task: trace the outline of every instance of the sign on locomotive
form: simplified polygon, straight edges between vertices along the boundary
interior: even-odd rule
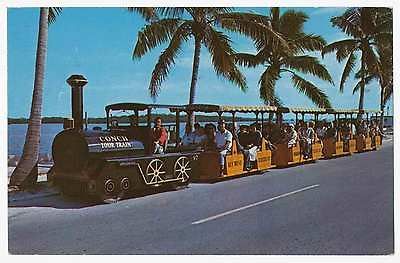
[[[380,135],[369,136],[349,134],[344,141],[340,136],[312,141],[309,158],[303,158],[304,148],[299,142],[289,147],[287,142],[279,142],[272,149],[264,138],[264,131],[270,129],[271,122],[264,123],[264,113],[276,113],[277,128],[282,126],[282,114],[287,113],[295,113],[297,122],[298,115],[313,114],[317,121],[320,114],[334,114],[335,120],[344,114],[346,118],[358,112],[352,110],[281,108],[269,106],[228,106],[197,104],[191,105],[168,105],[133,103],[118,103],[105,106],[107,129],[94,128],[90,130],[83,127],[83,88],[88,81],[81,75],[73,75],[66,81],[72,86],[72,108],[73,126],[69,118],[64,128],[54,139],[52,147],[54,183],[67,195],[86,195],[93,196],[101,200],[122,198],[146,189],[163,186],[172,187],[185,186],[191,181],[205,181],[263,171],[272,167],[283,167],[335,156],[349,154],[366,150],[377,149],[381,143]],[[191,112],[217,113],[221,121],[224,113],[232,114],[232,127],[220,130],[220,135],[230,138],[229,148],[223,151],[211,147],[205,143],[202,147],[182,146],[180,135],[180,115],[183,112],[187,114]],[[247,150],[240,146],[235,124],[236,113],[255,114],[257,125],[261,114],[260,136],[261,140],[258,146]],[[152,110],[163,109],[176,114],[174,129],[166,129],[160,118],[156,118],[152,128]],[[119,123],[113,112],[131,112],[128,123]],[[207,136],[215,139],[215,126],[210,123]],[[142,125],[139,121],[140,112],[145,112],[147,122]]]

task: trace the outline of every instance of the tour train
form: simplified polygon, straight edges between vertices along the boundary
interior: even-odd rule
[[[86,81],[81,75],[73,75],[67,81],[72,87],[72,119],[65,119],[64,130],[55,136],[52,146],[54,165],[51,172],[54,183],[64,194],[74,196],[88,195],[103,201],[109,199],[119,199],[155,187],[177,187],[186,185],[191,182],[213,182],[223,178],[248,174],[256,174],[274,167],[281,168],[313,161],[323,158],[329,158],[376,149],[382,144],[380,136],[371,137],[353,136],[345,144],[339,136],[335,139],[329,139],[312,144],[312,158],[303,159],[299,144],[288,149],[287,144],[278,144],[273,152],[267,148],[263,138],[261,147],[257,154],[255,165],[251,171],[244,170],[244,155],[238,151],[236,142],[234,139],[231,151],[225,158],[225,170],[221,176],[219,162],[219,153],[215,151],[205,151],[199,148],[178,148],[181,113],[217,113],[220,120],[224,114],[231,114],[233,124],[231,132],[235,134],[236,113],[255,114],[256,122],[260,124],[262,130],[266,123],[265,113],[275,113],[276,122],[282,124],[283,114],[290,113],[295,114],[297,123],[299,113],[304,121],[305,114],[312,114],[316,122],[322,114],[332,114],[336,120],[343,116],[350,121],[359,110],[312,109],[292,108],[268,106],[226,106],[201,104],[187,105],[170,105],[131,103],[122,103],[112,104],[105,107],[107,128],[103,129],[96,127],[90,130],[84,128],[83,107],[83,87]],[[168,125],[168,141],[165,145],[165,152],[161,154],[153,154],[151,148],[152,110],[163,109],[175,114],[175,125]],[[118,118],[114,117],[113,112],[132,112],[129,123],[118,123]],[[144,125],[138,121],[142,111],[146,113],[146,121]],[[378,115],[379,111],[364,111],[368,119],[369,113]]]

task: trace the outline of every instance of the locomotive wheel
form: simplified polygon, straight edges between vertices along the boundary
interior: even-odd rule
[[[121,191],[118,179],[111,176],[100,176],[97,180],[96,190],[96,194],[100,200],[107,203],[111,203],[116,201],[119,200],[120,196],[119,196]]]
[[[189,158],[182,156],[176,160],[174,167],[174,174],[175,178],[180,179],[183,183],[188,181],[190,177],[191,173],[191,169],[190,162]]]
[[[158,159],[153,159],[147,166],[145,176],[147,185],[148,184],[156,184],[161,182],[165,179],[161,177],[167,172],[164,169],[164,163],[162,160]]]
[[[129,191],[131,187],[131,183],[129,178],[125,177],[123,177],[120,182],[120,189],[124,192],[125,192]]]
[[[111,195],[115,194],[117,186],[116,188],[116,181],[113,179],[108,179],[104,184],[104,191],[107,195]]]

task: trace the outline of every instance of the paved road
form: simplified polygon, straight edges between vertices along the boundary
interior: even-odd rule
[[[105,205],[93,205],[64,200],[59,196],[16,203],[8,209],[9,231],[9,251],[13,254],[390,254],[394,252],[393,215],[393,144],[388,141],[380,151],[366,153],[279,170],[273,169],[264,174],[236,179],[213,184],[193,184],[187,189],[156,194]]]

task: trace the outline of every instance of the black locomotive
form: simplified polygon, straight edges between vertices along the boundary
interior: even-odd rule
[[[52,144],[54,184],[60,187],[62,192],[68,195],[84,194],[94,196],[102,200],[118,198],[153,187],[166,185],[175,187],[188,184],[194,165],[198,158],[198,151],[194,150],[183,152],[177,152],[175,147],[168,150],[162,154],[152,154],[151,143],[151,111],[155,108],[174,108],[175,112],[181,106],[132,103],[120,103],[106,106],[107,128],[103,129],[96,128],[92,130],[83,129],[83,94],[82,89],[86,81],[82,75],[73,75],[67,81],[72,87],[72,111],[74,127],[65,129],[56,135]],[[132,119],[129,124],[121,125],[112,116],[112,111],[133,111]],[[147,111],[147,123],[143,126],[139,125],[139,111]],[[176,131],[179,131],[179,110],[177,116]],[[179,138],[179,132],[176,132],[176,138]]]

